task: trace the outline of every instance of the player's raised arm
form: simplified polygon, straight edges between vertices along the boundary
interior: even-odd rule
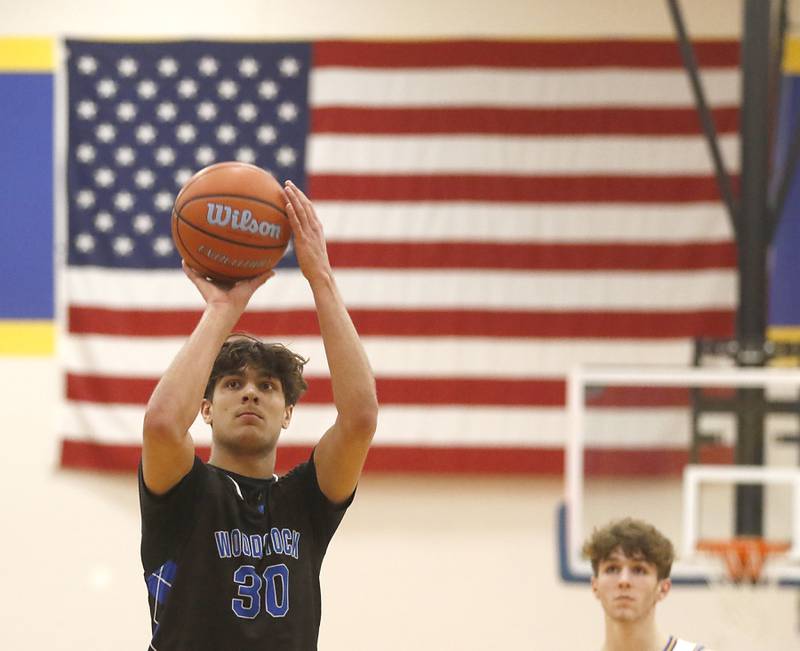
[[[328,258],[322,226],[309,199],[292,182],[287,182],[285,189],[288,200],[287,213],[293,230],[295,251],[301,270],[308,281],[312,291],[329,368],[337,417],[335,422],[322,437],[315,450],[314,459],[320,488],[329,500],[336,503],[345,501],[353,492],[360,476],[377,424],[378,406],[374,378],[364,349],[338,290]]]
[[[194,445],[188,430],[198,414],[206,384],[213,364],[222,344],[245,309],[252,295],[274,272],[269,272],[250,280],[240,281],[229,288],[223,288],[209,281],[184,264],[184,271],[200,292],[206,303],[206,308],[199,322],[158,383],[148,403],[144,417],[142,465],[144,481],[150,491],[160,494],[170,490],[191,469],[194,457]]]

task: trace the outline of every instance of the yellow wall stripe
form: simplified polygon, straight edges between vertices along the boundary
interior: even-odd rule
[[[0,356],[29,356],[52,355],[55,347],[55,326],[52,321],[0,321]]]
[[[788,37],[784,44],[784,54],[783,67],[785,73],[792,74],[800,74],[800,37]]]
[[[41,37],[0,37],[0,72],[50,72],[54,70],[54,39]]]
[[[796,343],[800,342],[800,326],[772,326],[767,329],[767,338],[772,341],[779,342]]]

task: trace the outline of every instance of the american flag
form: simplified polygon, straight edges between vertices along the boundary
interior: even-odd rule
[[[75,467],[134,468],[138,459],[143,408],[155,383],[200,316],[203,301],[182,273],[169,236],[170,208],[179,188],[198,168],[227,159],[251,162],[306,189],[322,218],[337,279],[375,370],[382,413],[367,469],[560,473],[565,427],[565,373],[577,363],[689,364],[694,336],[730,336],[736,297],[735,249],[676,44],[672,41],[495,41],[491,40],[263,42],[69,42],[68,48],[68,258],[63,280],[67,323],[60,347],[65,378],[62,465]],[[279,462],[285,468],[305,455],[335,417],[310,291],[290,256],[273,279],[256,294],[238,328],[284,343],[311,359],[306,369],[310,387],[280,443]],[[653,456],[685,450],[689,436],[680,398],[626,405],[626,397],[599,399],[607,450],[634,450]],[[737,172],[738,43],[725,41],[695,43],[728,168]],[[644,409],[670,424],[634,439]],[[199,420],[191,430],[196,442],[206,451],[211,435]]]

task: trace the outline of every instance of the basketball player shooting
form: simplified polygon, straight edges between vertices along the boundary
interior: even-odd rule
[[[307,460],[282,477],[273,475],[280,432],[289,426],[296,403],[306,386],[301,373],[306,360],[279,344],[266,344],[246,336],[229,336],[255,291],[273,275],[272,271],[226,287],[213,283],[184,264],[184,271],[207,303],[201,319],[156,386],[145,411],[139,482],[142,522],[142,557],[152,619],[151,649],[158,651],[237,649],[316,650],[321,613],[319,575],[325,550],[353,497],[377,423],[377,400],[373,376],[364,350],[338,290],[327,255],[324,233],[311,201],[289,181],[284,190],[297,260],[312,292],[329,368],[337,416]],[[212,444],[209,464],[197,458],[189,428],[199,411],[212,431]]]

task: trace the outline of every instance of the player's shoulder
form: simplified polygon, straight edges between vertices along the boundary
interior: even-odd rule
[[[312,459],[308,460],[297,464],[287,471],[277,477],[276,483],[282,485],[289,485],[294,483],[307,481],[311,477],[315,477],[315,470]]]

